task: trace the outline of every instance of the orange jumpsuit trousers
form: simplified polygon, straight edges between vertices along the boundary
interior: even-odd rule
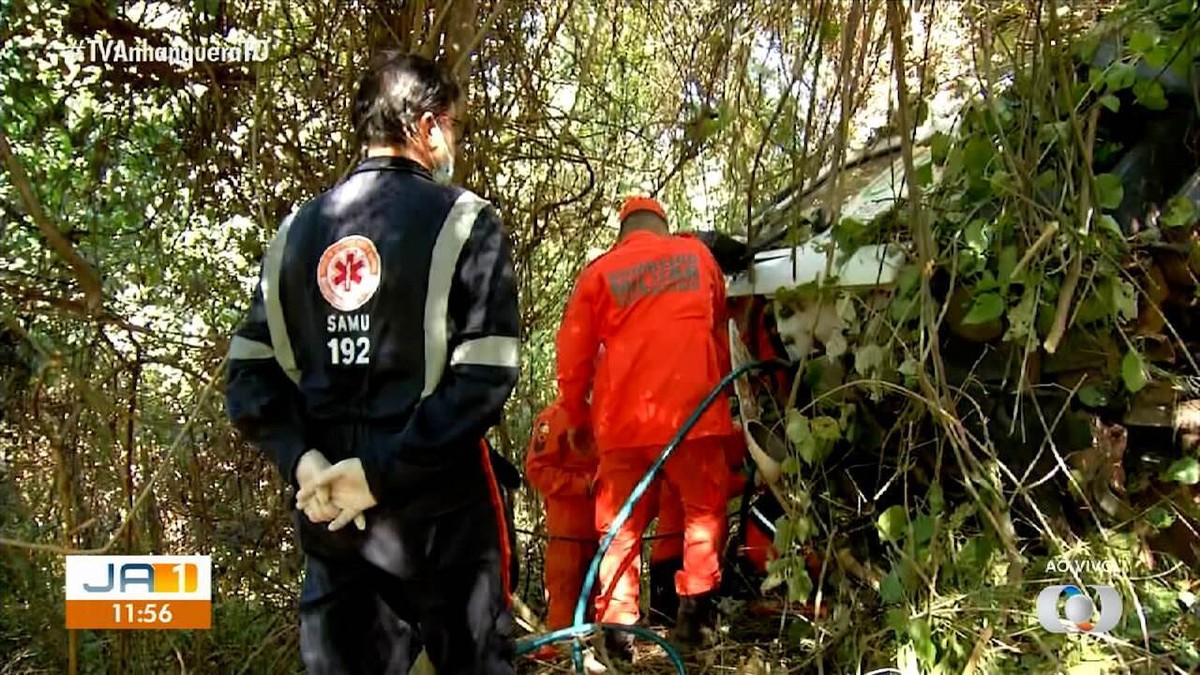
[[[689,524],[683,529],[682,546],[683,569],[675,574],[676,593],[681,596],[699,595],[717,589],[720,581],[720,549],[724,542],[726,494],[729,480],[720,437],[708,436],[682,442],[664,466],[662,479],[652,483],[612,542],[601,564],[600,579],[613,581],[596,602],[597,615],[605,622],[633,624],[640,618],[639,593],[642,536],[658,509],[662,488],[672,490],[682,506],[682,521]],[[601,535],[607,533],[620,508],[661,452],[659,445],[600,452],[596,508],[596,527]]]
[[[583,443],[582,453],[571,450],[564,436],[566,431],[564,411],[554,403],[538,416],[526,457],[526,474],[529,481],[544,498],[549,539],[545,552],[544,579],[548,605],[547,628],[552,630],[570,626],[587,568],[595,554],[598,544],[594,528],[594,500],[590,493],[598,462],[592,443]]]
[[[684,524],[684,512],[682,502],[678,494],[670,484],[664,484],[661,489],[657,515],[658,521],[655,537],[651,546],[650,561],[652,565],[671,560],[677,560],[683,558],[684,546],[683,528]],[[726,496],[727,500],[740,496],[744,490],[746,478],[742,469],[747,446],[740,430],[736,433],[724,439],[725,460],[729,469]]]

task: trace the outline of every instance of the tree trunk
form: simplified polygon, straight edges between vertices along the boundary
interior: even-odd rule
[[[445,62],[452,70],[452,75],[461,87],[466,108],[458,113],[465,120],[471,116],[470,57],[471,46],[476,43],[479,14],[478,0],[448,0],[437,7],[438,16],[434,24],[442,26],[442,33],[433,40],[440,41]],[[462,145],[459,138],[459,143],[457,160],[453,177],[455,183],[462,184],[475,173],[477,162],[471,149]]]

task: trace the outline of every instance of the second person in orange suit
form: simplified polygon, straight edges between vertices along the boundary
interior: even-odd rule
[[[662,205],[650,198],[632,198],[622,207],[620,236],[616,245],[585,268],[577,280],[557,338],[559,388],[574,438],[589,424],[594,433],[599,457],[596,496],[596,528],[604,534],[634,487],[698,405],[729,370],[724,277],[707,247],[696,238],[670,235]],[[720,547],[724,539],[727,472],[722,440],[733,431],[728,399],[721,397],[706,410],[665,465],[663,478],[677,491],[685,512],[683,569],[676,574],[675,585],[681,601],[672,638],[684,647],[699,644],[715,619],[715,593],[720,583]],[[639,620],[639,584],[641,537],[657,509],[659,481],[655,481],[618,532],[601,563],[596,611],[599,621],[629,625]],[[608,654],[632,660],[632,635],[605,631]],[[595,358],[602,345],[606,356],[598,365]]]
[[[526,457],[526,474],[530,484],[543,496],[549,540],[545,552],[544,577],[549,609],[545,626],[552,631],[572,625],[574,612],[587,568],[595,554],[598,545],[594,525],[594,503],[592,488],[598,462],[598,457],[589,439],[579,439],[578,449],[572,450],[564,438],[568,428],[566,414],[559,403],[555,402],[542,411],[535,421]],[[557,652],[551,648],[538,655],[544,659]]]
[[[650,607],[667,620],[672,620],[677,610],[677,599],[672,578],[682,566],[684,547],[684,509],[678,494],[670,484],[664,484],[661,489],[656,533],[651,547],[649,568],[650,584]],[[724,439],[724,456],[729,469],[726,500],[741,496],[746,484],[744,467],[747,450],[745,440],[739,425],[734,422],[735,432]]]

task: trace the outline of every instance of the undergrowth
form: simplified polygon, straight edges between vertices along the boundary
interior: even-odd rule
[[[1163,537],[1197,540],[1197,450],[1124,422],[1155,386],[1176,392],[1179,380],[1199,374],[1192,356],[1198,334],[1173,311],[1172,298],[1188,308],[1196,296],[1195,205],[1174,192],[1200,165],[1193,100],[1170,91],[1164,73],[1189,76],[1200,52],[1199,12],[1194,2],[1129,2],[1079,39],[1068,39],[1053,2],[1004,40],[977,43],[1014,45],[1003,55],[980,48],[978,80],[961,84],[975,93],[954,134],[934,134],[924,165],[907,143],[908,200],[870,224],[841,220],[832,231],[842,249],[891,241],[911,244],[912,256],[890,296],[809,287],[777,298],[791,313],[822,303],[833,312],[842,331],[800,366],[792,392],[773,397],[775,430],[790,439],[793,455],[785,464],[787,515],[775,542],[788,555],[774,563],[766,586],[785,584],[791,599],[829,607],[820,621],[793,616],[777,631],[778,652],[802,672],[852,672],[892,666],[911,673],[1184,672],[1200,666],[1200,618],[1190,608],[1197,586],[1196,552],[1150,545]],[[1111,584],[1122,598],[1122,619],[1107,635],[1053,634],[1038,621],[1034,603],[1044,586]],[[1185,117],[1193,115],[1171,147],[1178,170],[1151,164],[1148,176],[1123,177],[1119,160],[1174,115]],[[909,128],[920,122],[921,109],[902,86],[898,103]],[[1161,289],[1167,263],[1188,270],[1179,282]],[[824,562],[815,584],[804,565],[814,550]],[[995,63],[1023,64],[999,78]],[[1146,181],[1168,189],[1161,195],[1145,189]],[[976,30],[988,30],[987,16],[978,16]],[[1127,200],[1127,185],[1142,186]]]

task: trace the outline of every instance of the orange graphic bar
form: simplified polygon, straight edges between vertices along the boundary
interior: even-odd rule
[[[175,593],[179,592],[192,593],[196,591],[198,582],[198,570],[196,564],[186,563],[180,564],[153,564],[153,584],[155,593]]]
[[[159,601],[110,599],[106,600],[67,600],[66,605],[66,628],[98,630],[106,629],[127,630],[201,629],[211,629],[212,607],[210,600],[175,600]]]

